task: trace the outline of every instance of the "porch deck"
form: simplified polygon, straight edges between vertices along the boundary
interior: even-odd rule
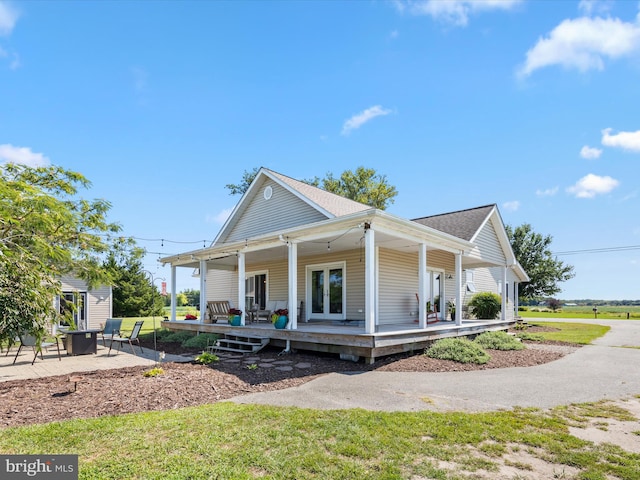
[[[204,324],[197,321],[162,321],[162,327],[172,330],[184,330],[205,333],[215,333],[270,338],[270,345],[286,348],[287,341],[290,341],[290,348],[294,349],[341,354],[342,356],[363,357],[367,363],[373,363],[375,359],[383,356],[424,349],[436,340],[449,337],[472,336],[488,331],[507,330],[516,321],[490,320],[462,320],[462,325],[458,326],[454,322],[442,321],[428,325],[426,329],[420,329],[417,323],[386,325],[379,325],[375,333],[366,334],[364,326],[312,321],[299,323],[296,330],[276,329],[269,323],[249,323],[244,326],[232,326],[226,323]]]

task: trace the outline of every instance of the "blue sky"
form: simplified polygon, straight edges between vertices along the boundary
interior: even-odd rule
[[[81,172],[94,183],[84,196],[111,200],[110,220],[120,222],[124,232],[150,251],[145,266],[158,277],[169,277],[169,270],[156,264],[157,257],[208,245],[239,198],[230,196],[224,185],[239,182],[244,171],[261,165],[301,180],[365,166],[382,173],[400,192],[388,212],[409,218],[497,203],[506,224],[530,223],[537,232],[552,235],[554,252],[582,251],[558,257],[575,266],[576,277],[564,284],[560,298],[640,299],[640,227],[638,191],[640,187],[640,3],[633,1],[295,1],[278,2],[168,1],[25,2],[0,0],[0,161],[58,165]],[[181,273],[178,289],[197,287],[198,283]],[[627,246],[632,249],[594,253],[584,251]]]

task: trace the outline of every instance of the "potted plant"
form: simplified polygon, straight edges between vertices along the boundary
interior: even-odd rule
[[[241,320],[242,310],[234,308],[230,308],[228,314],[228,321],[230,325],[235,326],[240,326],[241,324]]]
[[[288,309],[279,309],[274,311],[271,318],[273,324],[276,329],[283,329],[287,327],[288,321]]]
[[[454,321],[455,321],[456,309],[455,300],[452,299],[447,302],[447,306],[451,315],[451,320]]]

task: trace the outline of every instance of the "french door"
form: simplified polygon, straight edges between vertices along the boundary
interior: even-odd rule
[[[320,319],[341,320],[345,319],[345,306],[346,300],[345,277],[345,266],[344,262],[330,264],[307,266],[307,296],[308,314],[307,318],[314,319]]]

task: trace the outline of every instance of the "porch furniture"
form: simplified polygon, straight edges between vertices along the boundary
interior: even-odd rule
[[[276,310],[287,309],[288,307],[288,300],[271,300],[267,302],[264,310],[257,310],[255,313],[255,320],[258,324],[262,318],[267,322],[271,322],[271,317]]]
[[[64,344],[68,355],[72,355],[97,354],[97,335],[100,330],[70,330],[64,333]]]
[[[122,322],[122,319],[109,318],[106,321],[102,329],[101,334],[102,339],[104,347],[106,347],[106,339],[111,339],[115,335],[119,335]]]
[[[205,318],[205,323],[216,323],[220,319],[228,319],[229,311],[231,307],[229,301],[224,300],[224,301],[215,300],[213,301],[207,301],[207,315]]]
[[[56,346],[58,355],[59,361],[61,361],[60,350],[57,338],[55,342],[38,341],[37,337],[31,334],[19,334],[20,344],[18,350],[14,359],[13,364],[15,364],[22,348],[25,347],[32,347],[34,352],[34,357],[32,362],[32,366],[34,364],[38,354],[39,352],[42,360],[44,358],[42,353],[42,349],[51,347],[54,345]]]
[[[437,309],[437,306],[435,310],[431,310],[430,306],[431,302],[429,300],[426,305],[427,305],[427,325],[430,323],[437,323],[439,320]],[[419,305],[420,303],[419,296],[416,292],[416,299],[418,302]],[[419,320],[414,321],[419,323]]]
[[[109,356],[114,342],[118,343],[118,351],[120,350],[120,346],[124,343],[128,343],[129,344],[133,354],[135,355],[135,351],[133,347],[133,342],[136,342],[141,350],[141,353],[143,353],[143,349],[139,341],[138,337],[144,321],[136,321],[134,325],[133,329],[131,333],[128,337],[122,337],[118,335],[112,335],[108,355]]]

